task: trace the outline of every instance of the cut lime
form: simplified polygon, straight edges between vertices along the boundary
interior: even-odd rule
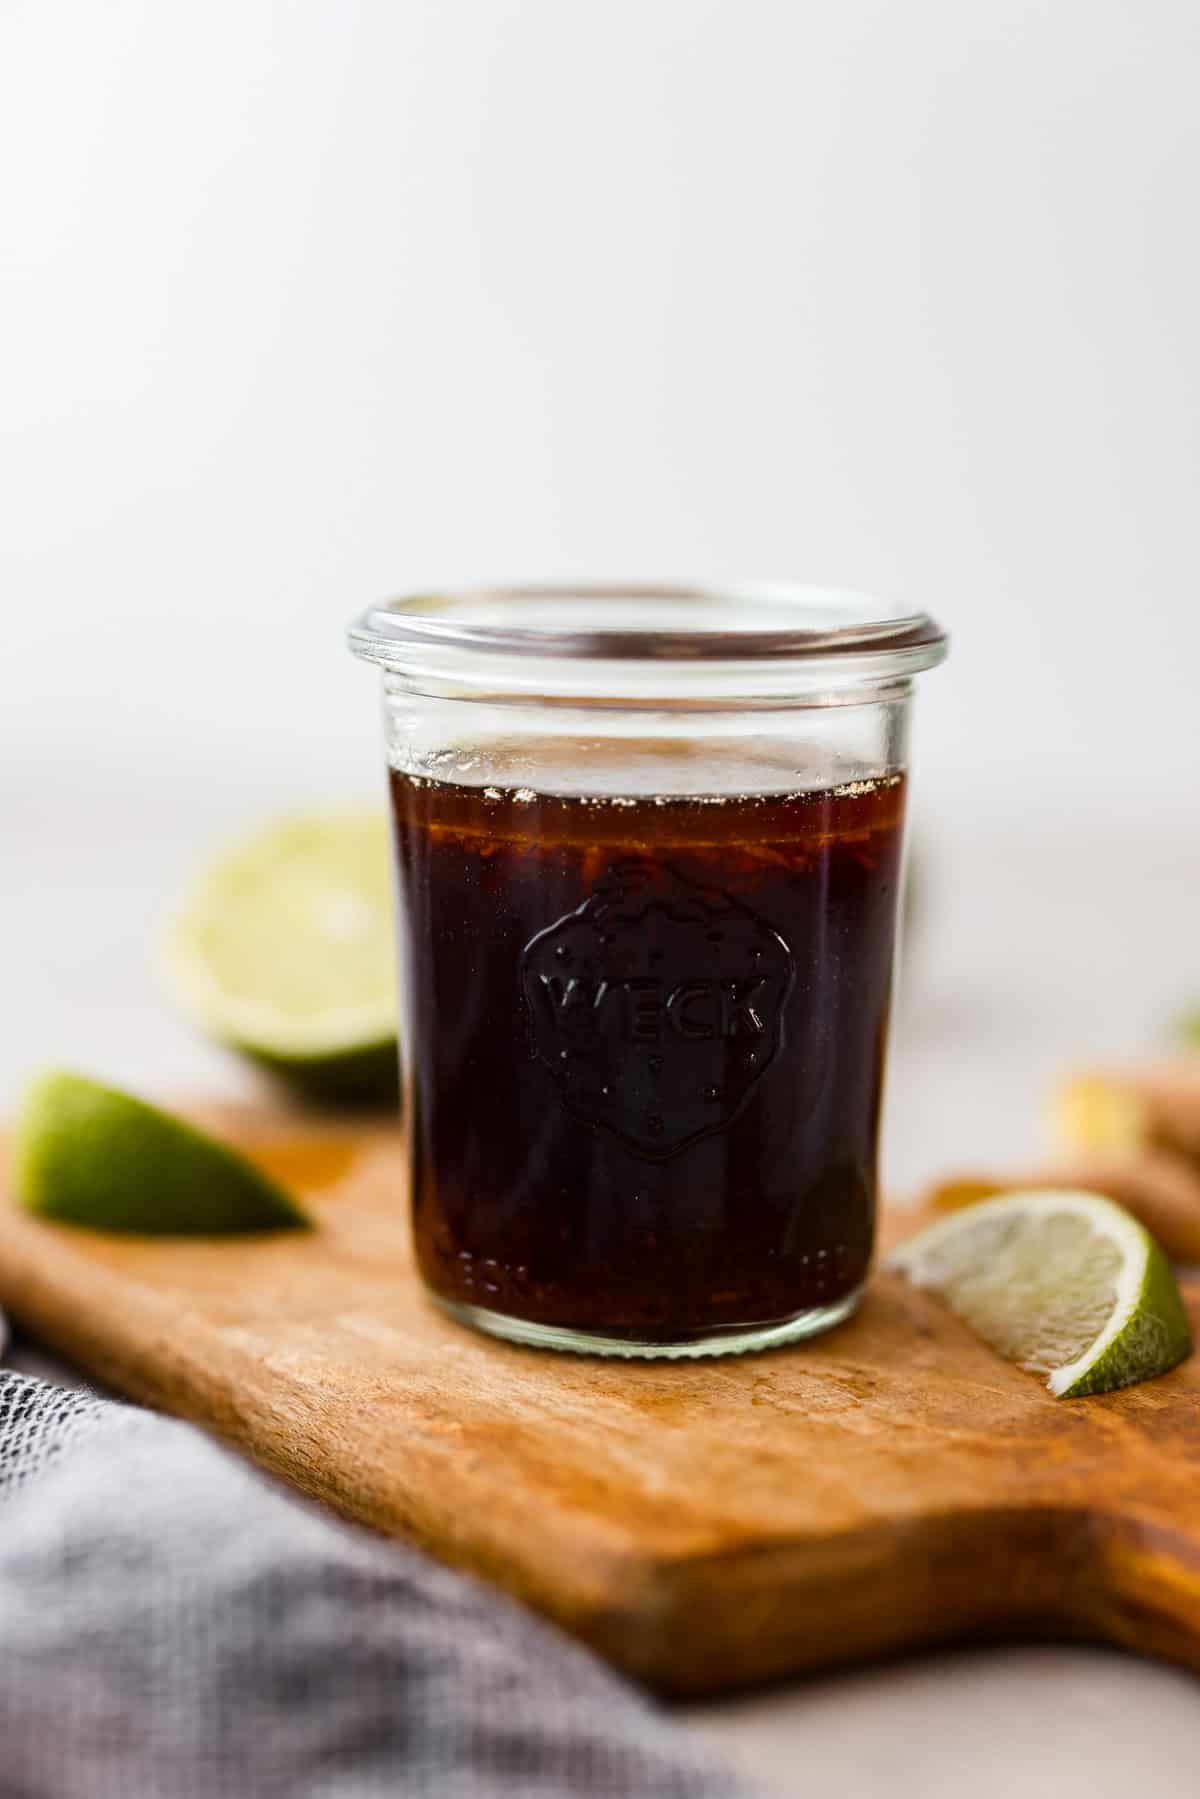
[[[42,1076],[30,1088],[17,1128],[15,1150],[16,1196],[29,1211],[64,1222],[105,1230],[149,1234],[224,1234],[307,1227],[309,1221],[287,1193],[230,1148],[168,1114],[128,1094],[71,1073],[55,1071]]]
[[[390,860],[386,822],[381,813],[360,811],[277,820],[217,859],[187,898],[167,935],[163,974],[180,1003],[202,1030],[252,1057],[316,1097],[370,1099],[394,1098],[397,1089],[396,1012]]]
[[[1190,1326],[1171,1268],[1161,1247],[1129,1213],[1111,1201],[1086,1192],[1048,1190],[1005,1194],[981,1201],[929,1227],[894,1253],[887,1264],[917,1285],[934,1290],[994,1350],[1031,1371],[1046,1373],[1049,1390],[1058,1397],[1079,1397],[1143,1381],[1175,1367],[1192,1349]]]

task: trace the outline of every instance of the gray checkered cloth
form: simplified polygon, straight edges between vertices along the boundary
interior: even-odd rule
[[[0,1370],[0,1794],[5,1799],[354,1799],[397,1794],[459,1799],[650,1795],[671,1799],[746,1799],[748,1790],[652,1704],[579,1647],[499,1595],[410,1551],[355,1530],[281,1489],[192,1427],[14,1372]]]

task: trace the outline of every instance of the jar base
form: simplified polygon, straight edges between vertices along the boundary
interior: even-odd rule
[[[793,1344],[831,1329],[849,1318],[859,1308],[865,1288],[862,1284],[841,1299],[826,1306],[810,1308],[779,1321],[758,1324],[722,1326],[674,1341],[649,1342],[611,1336],[568,1327],[539,1324],[475,1306],[461,1304],[430,1292],[431,1299],[449,1317],[480,1332],[521,1346],[582,1355],[637,1359],[682,1359],[724,1356],[758,1352]]]

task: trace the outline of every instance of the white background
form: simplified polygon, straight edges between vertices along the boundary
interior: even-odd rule
[[[371,678],[340,651],[342,620],[368,599],[410,584],[468,576],[638,572],[794,576],[903,594],[943,615],[956,632],[954,663],[927,685],[924,741],[931,788],[1122,786],[1193,793],[1199,768],[1200,552],[1195,490],[1200,410],[1200,13],[1191,0],[488,0],[330,0],[314,3],[7,0],[0,16],[0,165],[3,175],[3,754],[6,783],[53,764],[98,784],[132,764],[160,778],[284,782],[300,793],[372,778]]]
[[[213,841],[268,808],[375,792],[379,751],[373,677],[342,649],[344,619],[374,597],[412,585],[473,577],[656,574],[791,577],[867,587],[929,607],[954,630],[953,659],[921,691],[922,903],[894,1064],[888,1171],[901,1187],[953,1162],[1016,1159],[1034,1145],[1041,1091],[1064,1062],[1143,1049],[1200,983],[1194,896],[1199,889],[1200,447],[1200,9],[1190,0],[289,0],[4,0],[0,7],[0,775],[0,1087],[7,1096],[33,1061],[65,1060],[160,1089],[238,1084],[234,1066],[188,1036],[156,997],[145,943],[180,881]],[[957,1753],[1005,1793],[1125,1792],[1142,1756],[1120,1664],[1041,1657],[977,1679],[970,1663],[809,1687],[803,1709],[730,1725],[734,1738],[851,1794],[941,1791]],[[1137,1689],[1182,1770],[1194,1691],[1146,1672]],[[903,1786],[893,1780],[898,1703],[909,1726]]]

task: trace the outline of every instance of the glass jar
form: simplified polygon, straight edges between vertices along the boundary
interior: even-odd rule
[[[943,659],[947,639],[934,621],[853,594],[794,588],[554,587],[476,589],[408,598],[373,607],[350,630],[353,650],[381,667],[397,868],[402,1078],[417,1264],[435,1301],[458,1320],[526,1345],[631,1356],[679,1356],[755,1350],[806,1336],[841,1321],[858,1305],[873,1248],[878,1132],[902,862],[912,676]]]

